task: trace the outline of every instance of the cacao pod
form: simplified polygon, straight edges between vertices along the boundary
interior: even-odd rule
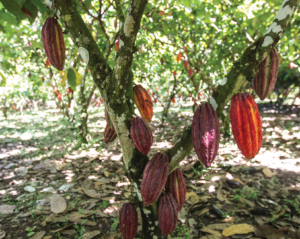
[[[148,92],[140,85],[135,85],[133,89],[134,91],[134,102],[136,105],[141,115],[147,122],[151,122],[151,120],[153,116],[153,106],[151,98]]]
[[[169,169],[169,158],[167,154],[162,153],[158,152],[153,157],[146,165],[145,169],[144,169],[142,181],[141,186],[141,192],[143,200],[144,205],[148,206],[150,205],[157,200],[165,186],[168,177]]]
[[[279,56],[275,48],[273,48],[271,52],[268,55],[261,63],[259,67],[258,73],[254,76],[253,85],[256,93],[259,97],[262,101],[263,100],[268,97],[273,90],[274,89],[277,78],[279,66]]]
[[[249,93],[245,92],[247,93],[238,94],[232,98],[231,103],[230,118],[231,120],[232,132],[236,142],[243,155],[248,159],[254,158],[259,151],[261,147],[262,143],[262,125],[259,111],[257,105],[254,100]]]
[[[148,124],[142,117],[138,116],[134,118],[133,118],[131,122],[130,135],[133,142],[136,148],[141,152],[146,155],[149,152],[153,142],[153,137],[152,132]]]
[[[138,217],[136,209],[134,205],[130,203],[124,203],[122,207],[119,212],[119,225],[121,234],[124,239],[133,239],[135,236],[137,232],[138,226]]]
[[[176,227],[177,222],[178,218],[178,206],[174,198],[171,193],[166,193],[160,197],[159,205],[158,210],[158,216],[159,226],[161,230],[161,236],[165,236],[171,233]]]
[[[199,160],[203,163],[205,167],[209,167],[215,158],[217,154],[219,147],[220,137],[220,133],[219,120],[216,111],[210,103],[201,103],[195,113],[193,118],[192,129],[192,135],[193,145]]]
[[[56,18],[52,17],[51,18],[47,18],[47,19],[43,26],[42,31],[42,40],[45,51],[46,54],[50,62],[57,70],[62,71],[64,67],[66,57],[65,52],[65,46],[64,39],[61,27],[58,22]]]
[[[107,123],[104,133],[104,142],[107,144],[114,141],[116,139],[117,135],[114,129],[109,127],[109,126]]]
[[[172,194],[174,198],[177,203],[178,207],[178,212],[179,210],[180,212],[184,205],[186,196],[186,187],[185,180],[181,171],[179,168],[176,168],[169,176],[166,185],[166,190]]]

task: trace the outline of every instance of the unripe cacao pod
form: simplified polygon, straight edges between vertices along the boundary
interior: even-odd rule
[[[134,118],[133,118],[131,122],[130,135],[133,142],[136,148],[141,152],[146,155],[149,152],[153,142],[153,137],[152,132],[148,124],[142,117],[138,116]]]
[[[107,123],[104,133],[104,142],[107,144],[114,141],[116,139],[117,135],[114,129],[109,127],[109,126]]]
[[[257,105],[254,100],[249,93],[245,92],[247,93],[238,94],[232,98],[231,103],[230,115],[232,130],[233,135],[238,146],[244,156],[248,159],[254,158],[259,151],[261,147],[262,143],[262,125],[259,111]]]
[[[167,154],[158,152],[153,157],[146,165],[145,169],[144,169],[142,181],[141,186],[141,192],[143,200],[144,205],[148,206],[150,205],[157,200],[165,186],[168,177],[169,169],[169,158]]]
[[[135,236],[137,232],[138,226],[138,217],[136,209],[134,205],[130,203],[124,203],[122,207],[119,212],[119,225],[121,234],[124,239],[133,239]]]
[[[193,119],[192,128],[192,139],[194,148],[199,159],[204,165],[205,167],[209,167],[215,158],[217,154],[219,147],[220,137],[220,133],[219,120],[216,111],[210,103],[201,103],[195,112]]]
[[[153,106],[151,98],[148,92],[140,85],[135,85],[133,89],[134,91],[134,102],[136,105],[141,115],[147,122],[151,122],[153,115]]]
[[[254,76],[253,85],[256,93],[259,97],[262,101],[263,100],[268,97],[273,90],[274,89],[277,78],[279,66],[279,56],[275,48],[273,48],[271,52],[268,55],[261,63],[259,67],[258,73]]]
[[[61,27],[58,22],[56,18],[52,17],[51,18],[47,18],[47,19],[43,26],[42,31],[42,40],[45,51],[46,54],[50,62],[54,67],[60,71],[62,71],[64,67],[66,57],[65,52],[65,46],[64,39]]]
[[[185,180],[181,171],[179,168],[176,168],[169,176],[166,185],[166,191],[170,192],[173,196],[178,206],[178,212],[179,210],[180,212],[184,205],[186,196],[186,187]]]
[[[171,233],[176,227],[177,222],[178,218],[178,206],[176,202],[171,193],[166,193],[160,197],[158,211],[158,216],[159,226],[161,230],[161,236],[165,236]]]

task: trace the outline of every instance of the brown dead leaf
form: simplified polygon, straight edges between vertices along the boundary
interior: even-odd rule
[[[68,235],[75,235],[76,234],[76,230],[75,229],[71,229],[69,230],[64,230],[60,232],[61,234]]]
[[[13,212],[16,207],[15,205],[0,205],[0,213],[3,214],[8,214],[13,213]]]
[[[203,208],[199,213],[199,217],[200,216],[204,214],[210,210],[210,208],[208,207]]]
[[[206,235],[208,236],[203,236],[198,239],[219,239],[220,237],[213,235]]]
[[[42,239],[46,232],[44,231],[40,231],[42,232],[37,232],[31,237],[29,238],[32,239]]]
[[[262,225],[255,228],[255,235],[261,237],[266,237],[268,239],[284,239],[284,235],[278,230],[277,229],[272,227],[268,225]]]
[[[222,230],[222,231],[227,228],[233,225],[230,223],[218,223],[216,224],[211,224],[207,226],[209,229],[218,230]]]
[[[78,188],[78,192],[82,194],[84,193],[89,196],[95,198],[101,198],[101,194],[96,192],[94,189],[89,189],[81,187],[82,188]]]
[[[51,239],[53,237],[51,236],[46,236],[41,239]]]
[[[44,227],[49,222],[54,222],[52,223],[61,222],[66,222],[68,220],[66,216],[57,216],[56,214],[52,214],[50,215],[43,221],[41,225]]]
[[[0,231],[0,239],[4,238],[6,235],[5,231]]]
[[[262,170],[264,174],[266,177],[272,177],[273,175],[272,171],[267,167],[266,167]]]
[[[67,225],[63,227],[53,231],[50,232],[52,233],[56,233],[61,231],[74,225],[72,224],[68,224],[70,225]]]
[[[233,225],[223,230],[222,235],[225,236],[231,236],[237,234],[246,234],[250,232],[254,232],[254,227],[252,225],[246,224],[235,224],[237,225]]]
[[[100,231],[93,231],[85,233],[82,237],[82,239],[89,239],[93,238],[101,233]]]
[[[219,232],[214,230],[207,227],[204,227],[200,229],[200,231],[209,233],[218,237],[218,238],[222,238],[222,234]]]
[[[65,211],[67,207],[67,204],[64,198],[61,196],[57,194],[53,194],[55,195],[51,196],[50,201],[50,210],[54,213],[61,213]]]
[[[186,202],[190,204],[194,204],[199,202],[200,201],[198,195],[196,193],[192,192],[187,192],[186,195]]]
[[[92,214],[83,215],[85,214],[79,214],[79,212],[74,212],[69,215],[68,216],[68,220],[75,223],[80,224],[84,221],[83,225],[88,226],[95,226],[96,224],[96,222],[91,221],[87,221],[83,219],[80,218],[82,218],[90,216]]]
[[[255,204],[247,199],[243,198],[244,197],[239,197],[241,203],[245,204],[246,203],[252,208],[256,207],[255,206]]]
[[[241,180],[238,178],[233,178],[232,180],[236,181],[242,184],[243,185],[245,185],[245,183]]]

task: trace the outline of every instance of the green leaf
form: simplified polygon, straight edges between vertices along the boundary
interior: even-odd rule
[[[10,12],[14,15],[18,17],[21,15],[23,15],[22,10],[21,12],[21,8],[20,6],[16,0],[0,0],[4,7]]]
[[[4,75],[0,72],[0,76],[1,78],[0,83],[0,87],[2,87],[6,86],[6,79]]]
[[[91,0],[85,0],[85,2],[87,9],[89,9],[91,5]]]
[[[69,68],[68,71],[67,76],[68,80],[68,84],[71,86],[72,90],[74,90],[75,92],[76,88],[76,75],[73,69],[71,68]]]
[[[4,33],[6,33],[6,31],[3,25],[0,24],[0,31]]]
[[[46,8],[44,4],[38,0],[31,0],[31,3],[35,5],[42,14],[48,13],[52,13],[52,11],[50,9]]]
[[[30,22],[32,23],[36,17],[38,12],[38,10],[36,6],[30,1],[32,0],[26,0],[23,6],[27,8],[26,9],[30,12],[33,17],[33,19],[27,16]]]
[[[17,25],[18,23],[17,19],[12,15],[10,13],[1,11],[0,14],[0,18],[9,23],[13,25]]]

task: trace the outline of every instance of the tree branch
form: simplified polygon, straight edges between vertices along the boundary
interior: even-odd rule
[[[247,84],[246,76],[253,76],[258,66],[281,38],[291,18],[299,3],[299,0],[285,0],[281,6],[273,22],[270,26],[265,35],[261,37],[254,43],[246,49],[240,59],[234,63],[232,68],[225,78],[226,82],[222,85],[220,84],[214,92],[210,100],[210,102],[216,110],[219,118],[222,117],[224,107],[239,90],[243,85]],[[178,166],[179,162],[183,160],[190,152],[193,146],[192,144],[191,127],[190,125],[184,132],[180,140],[170,149],[167,152],[170,158],[170,173]]]

